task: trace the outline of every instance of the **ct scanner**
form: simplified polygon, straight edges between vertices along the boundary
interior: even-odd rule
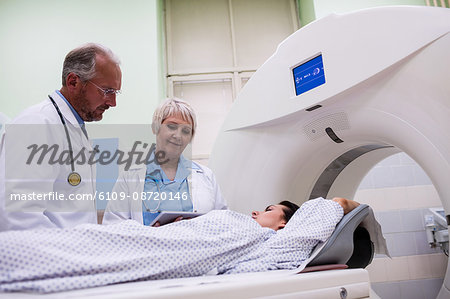
[[[427,172],[438,192],[449,221],[450,205],[450,9],[418,7],[382,7],[341,15],[331,15],[307,25],[282,42],[275,53],[250,79],[238,97],[217,139],[210,160],[210,166],[215,173],[231,209],[246,212],[286,198],[300,203],[317,196],[329,197],[338,196],[352,198],[363,176],[380,160],[399,151],[405,151]],[[17,294],[0,294],[12,298],[94,297],[99,298],[212,298],[257,298],[343,298],[342,287],[347,289],[347,298],[379,298],[370,291],[368,272],[363,269],[347,269],[307,273],[293,275],[292,271],[275,271],[157,281],[143,281],[48,295]],[[450,299],[450,266],[438,297]]]
[[[246,213],[254,209],[285,199],[300,203],[319,196],[330,198],[337,196],[352,198],[362,178],[379,161],[399,151],[407,153],[423,168],[431,179],[442,201],[448,222],[450,218],[450,9],[419,7],[385,7],[365,10],[344,15],[332,15],[303,27],[280,44],[275,54],[266,61],[251,78],[237,98],[216,142],[210,161],[210,166],[214,172],[231,209]],[[450,266],[447,273],[438,298],[450,298]]]

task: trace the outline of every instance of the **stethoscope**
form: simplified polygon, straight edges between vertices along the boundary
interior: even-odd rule
[[[49,94],[48,96],[55,108],[57,112],[64,127],[69,149],[70,160],[71,166],[71,172],[68,176],[67,180],[68,182],[71,186],[75,186],[79,185],[81,181],[81,177],[80,174],[75,171],[75,165],[73,155],[72,145],[66,123],[62,114],[58,106],[54,100]]]
[[[161,200],[158,200],[158,203],[155,209],[150,209],[147,205],[146,203],[147,199],[142,200],[142,201],[147,212],[152,213],[159,213],[162,211],[160,210],[159,209],[161,204]],[[160,188],[158,184],[157,180],[152,178],[157,188],[159,194],[161,194]]]
[[[158,203],[155,209],[152,209],[148,207],[146,203],[147,199],[144,199],[142,200],[145,210],[150,213],[159,213],[162,211],[158,208],[160,208],[161,202],[163,200],[158,200]],[[160,185],[159,187],[157,179],[151,178],[155,184],[157,188],[159,194],[161,194]],[[190,186],[189,181],[186,177],[187,183],[188,194],[190,194]],[[164,184],[163,182],[162,184]]]

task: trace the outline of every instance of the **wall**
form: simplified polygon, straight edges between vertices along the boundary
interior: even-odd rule
[[[300,26],[303,26],[315,20],[316,16],[314,8],[314,0],[297,0],[297,7],[299,11],[299,14]]]
[[[12,118],[28,106],[44,100],[49,93],[61,87],[61,73],[64,57],[70,50],[86,42],[98,42],[110,47],[120,58],[123,75],[122,82],[122,93],[117,100],[117,107],[108,111],[101,123],[148,123],[155,107],[164,94],[161,55],[161,17],[159,0],[80,0],[76,1],[62,0],[1,0],[0,5],[0,88],[1,92],[0,103],[0,111]]]
[[[126,129],[104,124],[150,124],[153,112],[157,105],[165,96],[165,64],[163,58],[164,48],[162,0],[80,0],[76,1],[60,0],[0,0],[0,91],[0,117],[4,114],[11,119],[28,106],[38,103],[46,99],[48,94],[61,87],[61,74],[64,57],[72,49],[87,42],[98,42],[111,48],[120,57],[122,72],[122,93],[117,99],[117,106],[107,111],[100,123],[88,124],[89,134],[95,144],[99,144],[104,149],[115,150],[118,146],[117,137],[130,135],[130,125]],[[97,165],[97,191],[110,191],[117,177],[117,168],[112,165]],[[101,210],[105,208],[106,202],[97,201],[97,207]]]

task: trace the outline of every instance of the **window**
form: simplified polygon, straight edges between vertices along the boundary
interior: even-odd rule
[[[275,51],[279,43],[299,28],[296,4],[296,0],[165,0],[166,18],[167,64],[167,95],[185,99],[192,104],[197,114],[199,127],[192,148],[193,159],[206,164],[218,132],[236,96],[251,76]]]

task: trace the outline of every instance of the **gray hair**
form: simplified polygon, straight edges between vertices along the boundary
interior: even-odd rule
[[[74,73],[80,77],[81,81],[85,82],[95,77],[96,55],[101,55],[106,57],[118,65],[120,64],[120,61],[116,55],[108,48],[102,45],[94,43],[88,43],[70,51],[66,56],[63,64],[62,81],[62,85],[66,87],[66,79],[70,73]]]
[[[168,98],[162,103],[157,107],[153,115],[152,128],[154,134],[158,134],[161,125],[164,120],[176,114],[180,113],[183,119],[188,122],[192,125],[192,137],[194,136],[196,129],[197,123],[196,119],[196,115],[192,107],[185,101],[181,99],[177,98]]]

